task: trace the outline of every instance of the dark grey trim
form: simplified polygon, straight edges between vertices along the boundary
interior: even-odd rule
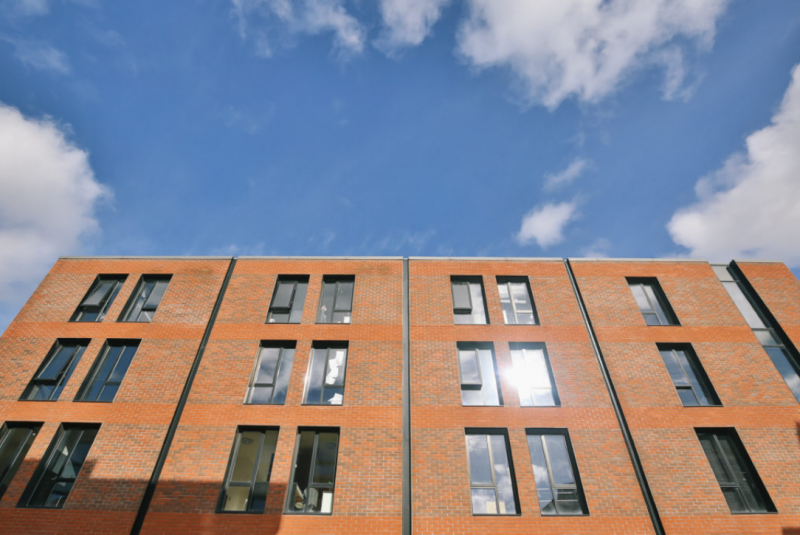
[[[647,480],[618,397],[588,314],[579,288],[570,264],[570,259],[565,259],[564,264],[593,348],[614,410],[638,481],[653,525],[654,530],[657,535],[665,535],[665,531]]]
[[[409,260],[406,256],[403,260],[403,285],[402,304],[403,310],[402,323],[403,349],[402,372],[402,409],[403,413],[402,420],[403,429],[402,434],[402,535],[411,535],[412,531],[411,500],[411,439],[410,408],[410,323],[409,290]]]
[[[236,259],[231,257],[229,266],[221,287],[204,333],[182,392],[163,444],[147,486],[131,530],[131,535],[138,535],[142,527],[157,484],[171,446],[176,431],[202,358],[222,302],[236,263]]]

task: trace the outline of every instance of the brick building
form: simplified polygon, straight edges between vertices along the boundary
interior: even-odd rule
[[[60,258],[0,340],[0,533],[77,533],[486,534],[800,534],[800,283],[782,263],[747,261],[715,266],[702,261],[491,258],[316,258],[289,257],[113,258]]]

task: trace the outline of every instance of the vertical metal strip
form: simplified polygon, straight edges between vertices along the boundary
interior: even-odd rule
[[[403,283],[402,306],[403,310],[402,323],[403,348],[402,373],[402,422],[403,426],[402,434],[402,535],[411,535],[412,531],[411,471],[411,453],[410,394],[410,318],[409,295],[409,257],[403,257]]]
[[[570,263],[568,259],[564,259],[566,270],[573,290],[593,348],[619,424],[624,440],[653,525],[654,530],[657,535],[666,535],[639,457],[607,366],[598,342]]]
[[[142,527],[160,476],[191,389],[222,302],[236,263],[236,258],[231,258],[230,263],[205,330],[178,403],[163,444],[144,494],[131,531],[131,535],[138,535]]]

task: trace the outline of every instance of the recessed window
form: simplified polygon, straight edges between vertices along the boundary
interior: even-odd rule
[[[309,368],[305,398],[304,403],[322,405],[342,405],[345,383],[345,373],[348,349],[346,342],[315,342],[312,349],[312,356]]]
[[[226,473],[225,480],[219,505],[219,510],[223,512],[240,512],[259,513],[264,512],[279,430],[264,428],[240,427],[237,431]]]
[[[351,323],[353,301],[354,277],[350,276],[324,276],[317,318],[317,323],[342,323],[347,324]]]
[[[75,312],[70,321],[77,322],[97,322],[102,321],[117,295],[127,277],[124,275],[101,275],[97,277]]]
[[[78,394],[77,401],[101,402],[112,402],[122,382],[139,346],[139,340],[108,340],[99,355]]]
[[[488,324],[488,313],[486,307],[482,282],[480,277],[459,277],[453,276],[451,279],[451,289],[453,302],[454,318],[456,324]]]
[[[272,404],[281,405],[285,402],[293,361],[296,342],[262,342],[258,352],[258,356],[248,392],[246,404]]]
[[[532,295],[527,277],[497,277],[498,288],[505,324],[510,325],[533,325],[538,323]]]
[[[23,393],[21,400],[36,401],[56,401],[88,346],[89,340],[81,339],[59,339],[54,344],[44,361]]]
[[[63,424],[55,436],[47,453],[34,474],[19,503],[19,507],[54,508],[62,508],[70,493],[85,461],[99,429],[99,425]]]
[[[151,322],[156,311],[171,280],[171,276],[142,276],[142,277],[126,306],[120,321],[129,322]]]
[[[457,344],[459,373],[461,385],[462,404],[468,406],[503,405],[499,385],[496,365],[492,343],[469,343],[461,342]]]
[[[716,429],[696,429],[697,435],[724,496],[732,513],[759,513],[776,512],[775,507],[764,486],[735,430],[728,428]]]
[[[519,509],[510,452],[508,448],[507,434],[504,430],[468,430],[466,432],[466,444],[468,459],[472,512],[477,515],[509,515],[518,514]]]
[[[309,276],[279,276],[274,291],[267,318],[267,323],[300,323],[302,318],[303,308],[307,291]]]
[[[684,406],[699,406],[720,405],[719,400],[695,353],[689,345],[658,344],[658,348],[675,387]]]
[[[678,325],[677,319],[669,304],[669,303],[656,278],[628,278],[627,281],[647,325],[653,326],[664,325]]]
[[[42,424],[38,423],[7,422],[0,429],[0,498],[4,494],[40,429]]]
[[[534,473],[541,515],[577,515],[588,514],[588,509],[567,430],[559,429],[528,429],[527,434],[528,442]]]
[[[561,404],[557,391],[545,344],[541,343],[510,343],[511,354],[514,370],[513,376],[517,387],[521,406],[557,406]]]
[[[292,473],[290,479],[290,486],[287,493],[286,512],[291,513],[332,514],[334,496],[339,434],[339,429],[300,429],[297,435]]]

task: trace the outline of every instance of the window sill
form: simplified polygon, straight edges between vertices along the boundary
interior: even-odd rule
[[[496,517],[522,517],[521,513],[507,513],[503,514],[499,513],[495,514],[483,513],[472,513],[472,517],[487,517],[491,518]]]

